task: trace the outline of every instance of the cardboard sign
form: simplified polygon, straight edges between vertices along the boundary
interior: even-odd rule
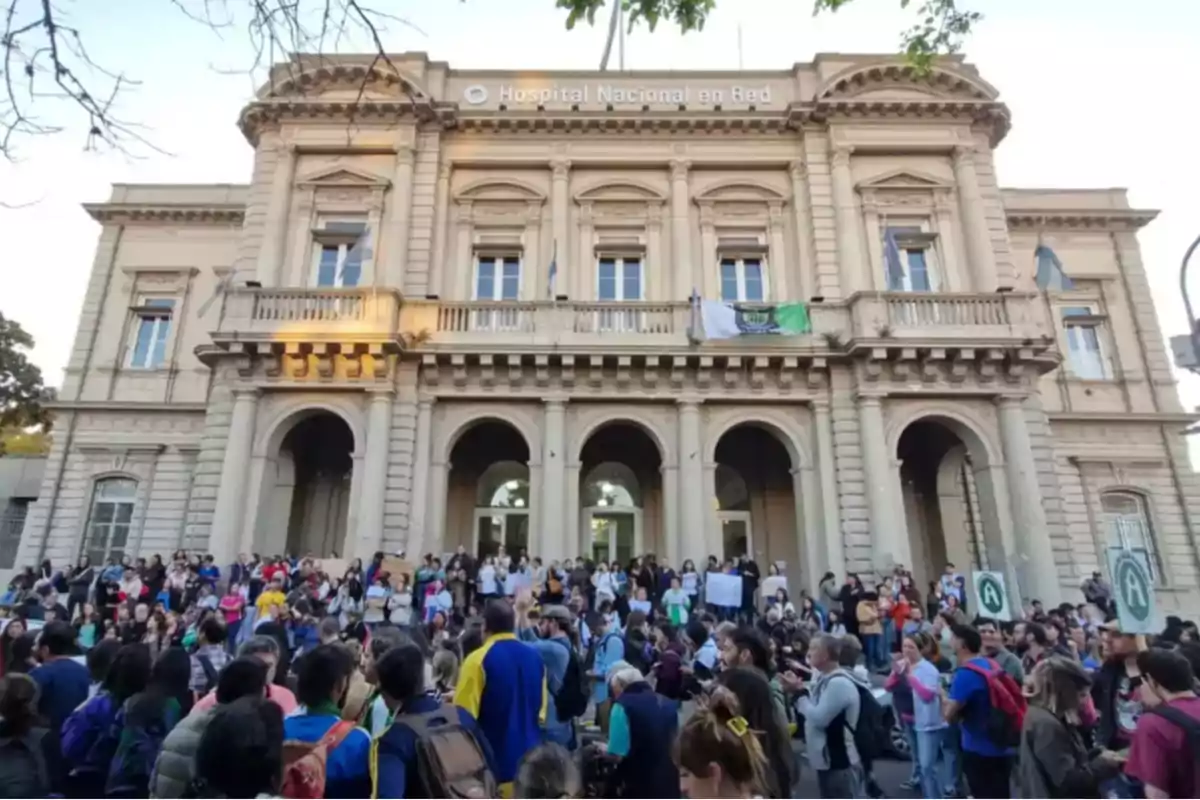
[[[415,570],[412,564],[397,556],[386,556],[381,563],[381,570],[389,575],[389,582],[394,589],[399,587],[399,580],[401,575],[407,576],[409,585],[413,586],[413,578]]]

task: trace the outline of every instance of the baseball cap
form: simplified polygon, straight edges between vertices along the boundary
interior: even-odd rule
[[[573,618],[570,611],[565,606],[559,605],[548,605],[540,608],[540,617],[544,619],[550,619],[566,623],[570,623]]]

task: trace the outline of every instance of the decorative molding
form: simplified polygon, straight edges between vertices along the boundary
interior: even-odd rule
[[[1039,231],[1045,229],[1136,230],[1153,221],[1160,212],[1156,210],[1126,209],[1026,210],[1006,210],[1006,218],[1010,230],[1024,230]]]
[[[238,204],[189,204],[95,203],[82,206],[89,215],[98,222],[113,223],[161,222],[204,224],[240,224],[244,221],[245,206]]]
[[[295,182],[298,187],[343,188],[367,188],[376,187],[385,188],[391,185],[391,180],[351,167],[339,165],[314,172],[300,178]]]
[[[900,86],[923,89],[938,97],[961,97],[981,101],[993,101],[999,96],[998,90],[977,76],[969,76],[940,67],[935,67],[923,74],[906,63],[893,60],[889,62],[853,66],[835,75],[826,82],[816,94],[816,100],[826,100],[843,97],[852,97],[869,90]]]

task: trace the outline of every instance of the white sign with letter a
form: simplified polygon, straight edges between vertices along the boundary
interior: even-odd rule
[[[1001,621],[1011,621],[1012,617],[1003,573],[991,571],[973,571],[973,578],[975,597],[979,615]]]

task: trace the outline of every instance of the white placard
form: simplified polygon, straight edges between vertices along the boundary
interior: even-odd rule
[[[705,601],[710,604],[726,608],[740,608],[742,603],[742,585],[743,581],[741,576],[718,573],[709,573],[706,578],[705,589]]]

